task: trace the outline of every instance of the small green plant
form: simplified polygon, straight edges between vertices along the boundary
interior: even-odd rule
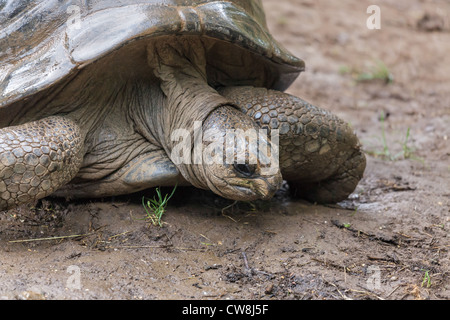
[[[381,154],[388,158],[388,159],[393,160],[393,159],[389,150],[389,149],[386,138],[385,121],[385,116],[383,111],[382,111],[380,116],[381,128],[381,137],[383,146],[383,150]]]
[[[394,78],[392,74],[389,70],[387,66],[381,61],[380,60],[376,62],[376,63],[371,69],[369,72],[362,72],[357,75],[356,80],[358,82],[364,81],[381,80],[385,82],[387,84],[389,84],[393,82]]]
[[[394,78],[392,74],[389,70],[387,66],[382,61],[378,60],[370,69],[369,71],[362,71],[350,66],[339,66],[339,73],[344,74],[351,74],[356,82],[363,82],[377,80],[381,80],[387,84],[391,84],[394,80]]]
[[[429,288],[431,287],[431,278],[429,274],[429,270],[423,270],[423,269],[421,270],[426,272],[425,273],[421,286],[423,287],[426,283],[426,287]]]
[[[382,150],[377,150],[367,151],[368,154],[375,156],[381,156],[389,160],[395,160],[390,151],[387,141],[386,137],[385,120],[385,115],[383,111],[381,111],[380,119],[381,127],[381,136]],[[409,127],[408,129],[408,137],[409,135]]]
[[[424,164],[424,160],[422,158],[414,156],[414,148],[409,146],[410,134],[410,129],[408,126],[404,140],[400,142],[401,146],[401,151],[397,153],[393,154],[388,144],[386,136],[385,120],[385,116],[383,110],[380,115],[381,131],[381,138],[382,150],[375,150],[367,151],[368,154],[376,156],[381,156],[390,161],[395,161],[401,159],[411,159],[416,160]]]
[[[408,127],[405,139],[403,143],[402,142],[403,156],[406,159],[410,158],[414,158],[413,154],[412,156],[413,150],[413,149],[408,146],[408,142],[410,135],[410,128]]]
[[[289,19],[287,17],[283,16],[279,16],[277,20],[278,25],[283,26],[285,26],[289,24]]]
[[[175,186],[171,194],[167,194],[163,197],[159,188],[156,188],[157,198],[156,196],[152,199],[150,199],[145,202],[145,197],[142,198],[142,203],[145,210],[147,214],[146,218],[155,226],[162,226],[163,224],[162,220],[161,220],[164,213],[169,200],[171,199],[177,187]]]
[[[339,73],[342,74],[348,74],[353,72],[353,71],[352,67],[345,65],[343,65],[339,67]]]

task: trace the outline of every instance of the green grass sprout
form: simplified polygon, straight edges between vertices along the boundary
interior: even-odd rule
[[[394,78],[392,74],[389,70],[387,66],[382,61],[378,60],[375,64],[376,65],[372,66],[371,70],[367,72],[363,72],[359,73],[356,77],[356,81],[358,82],[367,81],[377,80],[381,80],[387,84],[391,84],[394,80]]]
[[[162,216],[164,215],[168,202],[172,197],[177,187],[175,186],[171,194],[167,194],[163,197],[159,188],[156,188],[157,195],[152,199],[148,199],[146,203],[145,197],[142,198],[142,203],[147,215],[147,219],[155,226],[160,226],[161,228],[163,224],[162,220]]]
[[[423,269],[421,270],[426,272],[425,273],[421,286],[423,287],[426,283],[426,287],[429,288],[431,287],[431,276],[429,274],[429,270],[423,270]]]
[[[407,128],[405,137],[403,141],[397,141],[401,146],[401,151],[394,154],[391,150],[392,150],[387,141],[385,119],[386,119],[385,115],[382,110],[380,115],[381,131],[381,137],[377,138],[381,140],[382,149],[368,150],[367,149],[366,153],[373,156],[380,156],[388,160],[392,161],[396,161],[402,159],[410,159],[415,160],[421,162],[424,166],[425,162],[423,159],[414,155],[415,148],[409,146],[411,134],[410,127]]]
[[[377,60],[370,68],[368,71],[363,71],[360,69],[355,67],[344,65],[339,67],[339,74],[351,74],[356,83],[366,82],[371,81],[380,80],[387,84],[391,84],[394,80],[394,76],[382,60]]]

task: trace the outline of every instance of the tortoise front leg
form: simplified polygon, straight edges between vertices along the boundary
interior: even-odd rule
[[[225,96],[234,101],[240,107],[242,111],[255,119],[263,128],[279,130],[280,154],[280,166],[283,179],[287,181],[294,196],[304,198],[312,202],[325,203],[334,203],[344,200],[353,192],[363,175],[366,164],[366,160],[356,136],[348,124],[329,112],[316,107],[294,96],[274,90],[268,90],[264,88],[242,87],[227,87],[219,91]]]
[[[78,125],[70,119],[57,116],[52,116],[41,120],[10,127],[0,129],[0,210],[4,210],[48,196],[75,177],[81,165],[83,157],[83,140]]]

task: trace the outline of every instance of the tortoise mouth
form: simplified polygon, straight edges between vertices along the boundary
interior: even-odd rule
[[[275,181],[272,183],[268,181],[270,178],[258,177],[254,178],[246,179],[239,178],[239,179],[234,178],[228,182],[232,188],[241,192],[246,196],[245,198],[247,201],[250,197],[254,200],[258,199],[267,200],[271,198],[281,186],[281,182],[278,182],[279,178],[275,176],[271,178]]]
[[[258,200],[270,200],[279,188],[273,185],[267,183],[267,187],[263,190],[259,187],[255,187],[254,185],[248,186],[236,185],[232,185],[233,189],[239,191],[239,193],[243,195],[241,199],[234,199],[237,200],[243,200],[247,201]],[[240,195],[237,197],[241,198]]]

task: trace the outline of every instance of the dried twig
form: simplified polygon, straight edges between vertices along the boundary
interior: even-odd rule
[[[244,261],[245,267],[247,271],[251,271],[250,267],[249,269],[248,260],[246,254],[243,250],[242,253],[242,254]]]
[[[93,234],[95,233],[89,233],[87,234],[76,235],[60,236],[53,237],[39,238],[29,239],[15,240],[7,241],[10,243],[16,243],[31,242],[38,241],[55,240],[59,240],[63,239],[81,237],[85,237]]]

